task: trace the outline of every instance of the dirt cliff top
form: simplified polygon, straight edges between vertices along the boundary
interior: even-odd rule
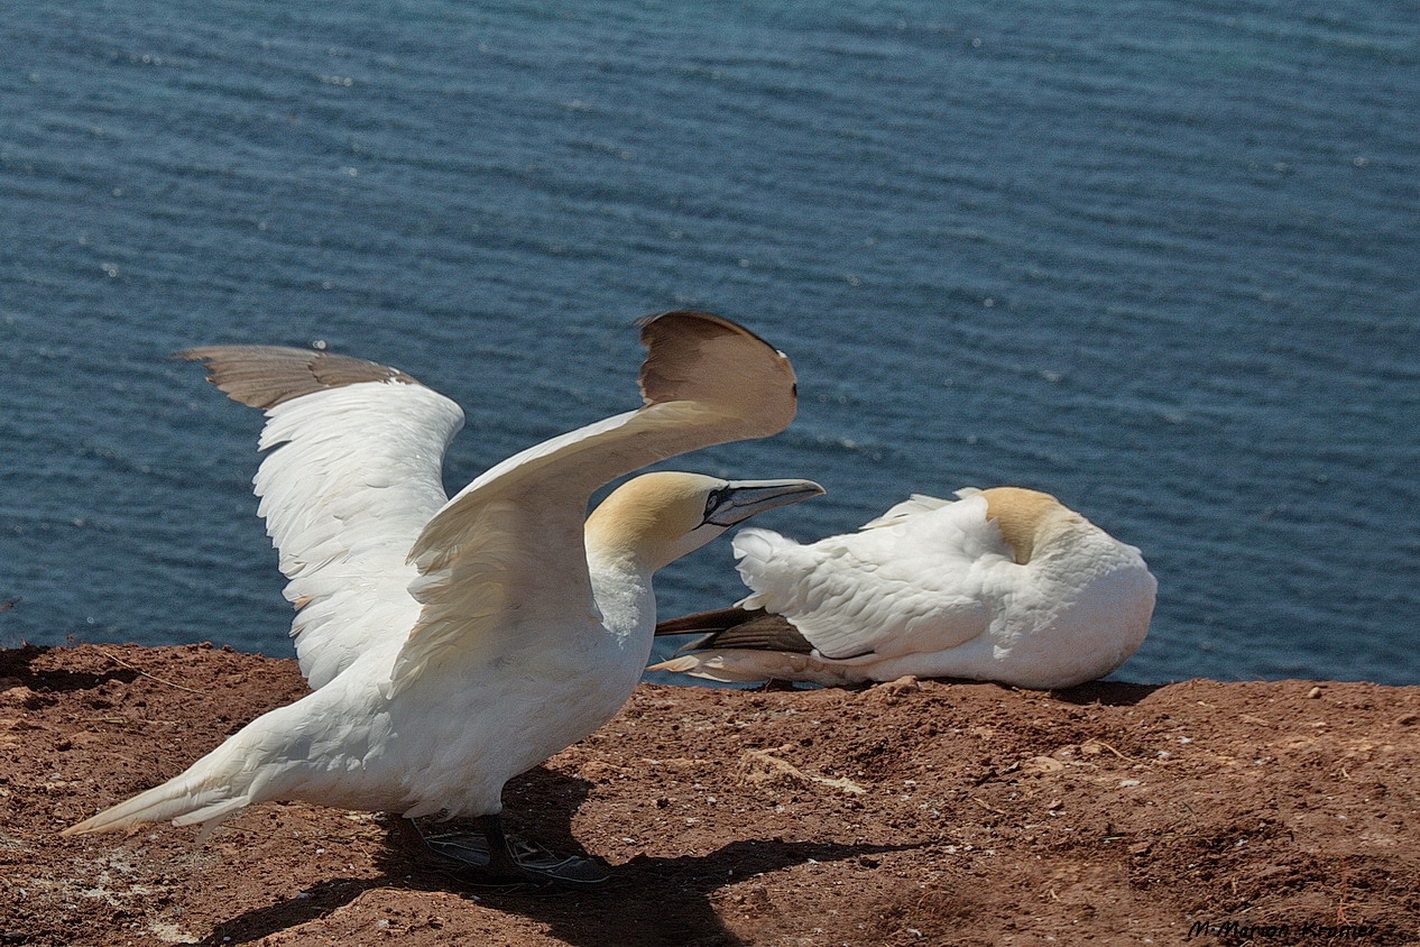
[[[591,852],[612,866],[614,881],[591,893],[479,888],[404,849],[381,817],[290,803],[256,806],[199,847],[193,830],[151,826],[130,836],[57,837],[57,830],[176,773],[255,716],[305,692],[294,662],[199,647],[84,646],[0,652],[0,945],[245,944],[771,945],[1128,943],[1405,944],[1420,942],[1420,688],[1329,682],[1095,684],[1055,694],[911,679],[867,688],[752,692],[643,685],[612,724],[509,785],[509,826],[553,848]]]

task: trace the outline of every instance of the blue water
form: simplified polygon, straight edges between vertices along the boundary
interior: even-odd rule
[[[710,449],[677,465],[735,477],[812,476],[830,495],[759,519],[804,540],[852,528],[908,494],[1007,483],[1046,488],[1146,554],[1162,585],[1152,634],[1117,677],[1142,681],[1308,677],[1420,684],[1420,22],[1408,2],[1083,3],[784,2],[747,5],[591,0],[551,14],[543,4],[436,1],[297,5],[239,0],[192,4],[130,1],[16,4],[0,27],[0,593],[0,643],[130,640],[153,644],[208,640],[285,656],[290,615],[249,487],[260,415],[226,400],[168,352],[200,343],[312,343],[394,364],[461,402],[470,420],[447,459],[451,490],[518,448],[636,404],[634,317],[672,307],[705,307],[744,322],[792,356],[803,391],[799,419],[776,440]],[[659,584],[663,615],[728,603],[740,593],[723,540],[668,569]]]

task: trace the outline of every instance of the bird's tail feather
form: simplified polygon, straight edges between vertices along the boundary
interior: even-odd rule
[[[679,672],[695,677],[726,683],[747,683],[771,680],[811,682],[827,686],[840,685],[866,679],[865,675],[854,674],[851,667],[837,667],[806,654],[733,648],[680,656],[651,666],[648,670]]]
[[[737,561],[736,568],[742,580],[753,592],[736,603],[746,609],[762,608],[774,613],[792,615],[804,607],[805,579],[813,570],[813,551],[793,540],[771,530],[756,528],[748,528],[740,531],[733,540],[733,550]]]
[[[252,766],[242,766],[240,742],[234,737],[192,765],[189,769],[160,785],[139,794],[62,831],[61,835],[124,830],[145,823],[171,820],[176,825],[203,823],[201,839],[206,839],[221,821],[245,808],[251,801],[251,779],[234,779],[243,769],[252,774]]]
[[[203,822],[203,834],[208,836],[217,823],[248,805],[246,797],[233,798],[219,787],[202,789],[185,785],[183,777],[178,777],[97,814],[86,820],[63,830],[60,835],[69,835],[128,829],[143,823],[172,820],[177,826]]]

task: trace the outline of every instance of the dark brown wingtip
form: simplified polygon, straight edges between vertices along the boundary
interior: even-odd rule
[[[657,636],[698,633],[704,636],[679,648],[677,654],[699,650],[732,649],[765,650],[808,654],[813,651],[813,645],[785,618],[762,609],[745,609],[736,607],[697,613],[658,623],[655,632]]]
[[[311,393],[366,382],[394,382],[406,384],[420,384],[417,380],[400,370],[358,358],[319,350],[274,346],[206,346],[183,350],[173,354],[173,358],[204,362],[208,370],[207,379],[234,400],[252,407],[267,409]]]
[[[637,320],[636,324],[641,330],[642,343],[649,346],[653,326],[658,324],[663,327],[674,322],[683,322],[688,324],[701,323],[703,334],[708,337],[715,334],[717,330],[727,331],[751,338],[777,353],[777,349],[765,339],[747,328],[731,320],[713,313],[697,310],[671,310],[646,316]]]
[[[736,606],[722,609],[694,613],[660,622],[656,625],[655,632],[656,636],[696,633],[704,634],[722,631],[729,628],[768,614],[762,609],[749,610]]]
[[[794,417],[797,405],[797,384],[790,360],[767,341],[735,322],[710,313],[676,309],[640,320],[641,340],[648,351],[638,378],[643,398],[647,405],[675,401],[698,401],[721,410],[726,415],[747,422],[734,439],[761,437],[782,431]]]

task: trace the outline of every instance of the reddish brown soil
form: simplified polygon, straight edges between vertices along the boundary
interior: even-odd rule
[[[0,944],[86,945],[158,944],[856,945],[1106,943],[1273,944],[1420,943],[1420,689],[1353,683],[1192,681],[1160,687],[1102,683],[1052,695],[987,685],[904,681],[864,689],[749,692],[644,685],[616,721],[509,786],[509,824],[545,844],[600,856],[615,873],[605,888],[574,893],[479,888],[410,854],[379,817],[296,804],[258,805],[201,847],[190,829],[151,827],[129,836],[56,837],[59,829],[181,770],[254,715],[304,692],[293,662],[206,648],[83,647],[0,651]]]

